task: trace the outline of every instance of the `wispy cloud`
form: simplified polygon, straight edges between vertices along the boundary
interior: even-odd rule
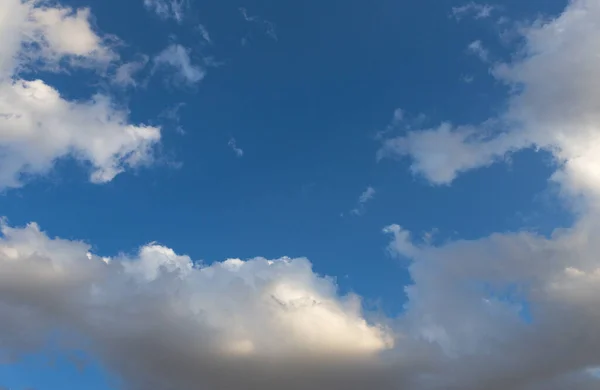
[[[181,109],[187,104],[181,102],[167,108],[160,113],[158,117],[168,123],[175,128],[176,132],[182,135],[186,132],[180,124],[181,116]]]
[[[382,139],[384,135],[388,134],[395,129],[404,121],[405,117],[405,113],[403,109],[398,108],[394,111],[392,119],[386,128],[383,130],[378,131],[375,135],[375,139],[378,140]]]
[[[461,80],[466,83],[469,84],[473,83],[473,82],[475,79],[476,78],[472,75],[468,74],[461,76]]]
[[[245,21],[251,23],[255,24],[261,28],[269,37],[278,42],[278,37],[275,26],[273,23],[258,16],[254,15],[249,15],[247,9],[242,7],[238,9]],[[242,39],[242,43],[247,42],[247,37]]]
[[[212,40],[210,35],[206,27],[202,24],[198,24],[196,28],[200,33],[203,39],[208,43],[212,43]]]
[[[188,0],[144,0],[144,6],[149,10],[157,14],[160,18],[165,19],[173,19],[180,23],[183,21],[185,15],[184,14],[188,6]]]
[[[144,69],[149,61],[149,57],[145,55],[140,55],[138,59],[121,65],[117,68],[111,82],[116,85],[123,87],[135,87],[139,85],[138,81],[136,80],[135,75]]]
[[[201,66],[192,64],[189,54],[189,50],[178,44],[171,44],[154,58],[154,70],[161,68],[170,68],[176,71],[175,79],[186,84],[193,84],[197,83],[203,79],[205,75],[205,71]]]
[[[492,13],[497,9],[495,6],[487,4],[481,4],[473,2],[468,3],[462,6],[453,7],[451,11],[451,16],[457,20],[461,20],[464,16],[471,16],[476,19],[482,19],[490,17]]]
[[[485,48],[480,40],[475,40],[468,45],[467,50],[471,53],[475,55],[484,62],[488,62],[489,60],[489,51]]]
[[[353,215],[359,216],[363,215],[366,211],[365,205],[371,200],[373,199],[376,193],[375,189],[370,186],[359,196],[357,203],[357,207],[351,210],[350,213]]]
[[[243,157],[244,153],[244,151],[240,148],[237,145],[235,138],[231,137],[228,143],[228,145],[234,152],[238,158],[239,158]]]

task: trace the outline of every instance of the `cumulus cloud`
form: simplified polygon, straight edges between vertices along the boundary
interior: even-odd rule
[[[89,244],[48,237],[35,223],[22,228],[3,227],[0,242],[0,319],[4,325],[0,337],[0,350],[9,352],[13,356],[42,347],[53,329],[66,330],[69,338],[59,340],[65,348],[82,348],[97,357],[132,389],[143,388],[163,389],[222,388],[241,389],[278,388],[305,389],[309,388],[360,389],[367,383],[382,384],[392,375],[387,369],[377,354],[393,347],[394,339],[390,330],[383,325],[368,322],[362,314],[360,300],[354,295],[338,296],[333,280],[315,274],[309,261],[303,258],[270,260],[259,258],[248,260],[231,259],[210,265],[204,265],[161,245],[151,244],[142,247],[135,255],[104,258],[91,254]]]
[[[182,22],[185,16],[185,12],[188,5],[188,0],[144,0],[144,6],[150,11],[155,13],[162,19],[173,19],[180,23]]]
[[[28,66],[42,66],[52,68],[58,67],[60,61],[68,61],[77,65],[93,65],[106,64],[114,59],[116,55],[108,45],[110,39],[101,37],[94,32],[89,22],[90,13],[89,9],[75,9],[64,7],[48,7],[46,2],[28,0],[24,1],[16,0],[2,0],[0,15],[0,79],[10,78],[19,71]]]
[[[564,184],[563,189],[572,193],[591,192],[600,193],[599,177],[600,167],[600,141],[599,135],[600,111],[599,102],[600,59],[595,55],[600,45],[600,25],[597,21],[600,14],[600,3],[596,0],[573,0],[561,15],[551,20],[537,22],[523,30],[524,45],[512,62],[497,64],[491,70],[498,81],[505,83],[511,91],[505,112],[480,124],[470,125],[456,125],[446,123],[434,128],[411,132],[406,136],[388,139],[384,143],[379,155],[391,157],[411,156],[413,162],[411,169],[436,184],[449,184],[459,173],[494,163],[510,153],[526,148],[544,149],[553,153],[559,168],[553,179]]]
[[[192,64],[189,54],[189,50],[178,44],[171,44],[160,53],[154,57],[154,69],[169,68],[175,71],[175,81],[178,82],[191,85],[198,83],[205,77],[205,71],[201,66]]]
[[[600,262],[597,257],[600,228],[598,152],[600,133],[597,100],[598,59],[600,2],[596,0],[575,0],[556,18],[537,22],[525,30],[525,45],[513,63],[499,65],[494,68],[495,77],[512,87],[506,112],[477,126],[455,126],[449,123],[387,140],[381,152],[397,157],[407,155],[413,159],[412,170],[436,184],[449,184],[462,172],[494,163],[508,153],[531,147],[542,148],[554,154],[557,170],[553,178],[565,195],[564,200],[576,204],[576,221],[572,227],[554,231],[549,238],[532,232],[505,233],[474,240],[455,241],[439,246],[416,240],[398,224],[384,230],[393,237],[388,250],[404,259],[412,260],[409,269],[413,283],[405,289],[409,299],[400,325],[404,337],[434,345],[441,351],[430,357],[431,369],[416,388],[485,389],[591,389],[599,387],[600,346],[596,331],[600,323]]]
[[[600,385],[600,381],[588,369],[600,366],[600,347],[596,335],[600,320],[597,309],[600,305],[600,264],[595,254],[600,249],[595,238],[600,232],[597,215],[581,221],[572,228],[556,232],[551,239],[531,233],[498,234],[478,240],[452,242],[439,247],[415,243],[407,232],[398,226],[392,226],[385,231],[394,235],[390,250],[414,261],[409,269],[414,284],[406,288],[408,297],[407,310],[402,319],[404,335],[438,346],[442,352],[433,383],[454,389],[590,389]]]
[[[117,58],[105,40],[94,32],[89,22],[89,9],[74,9],[57,6],[50,6],[44,1],[0,0],[0,149],[0,189],[22,186],[25,177],[47,173],[59,158],[70,157],[86,163],[92,166],[91,180],[98,183],[109,181],[128,167],[135,167],[152,162],[152,147],[160,138],[160,130],[154,127],[130,125],[127,111],[114,106],[107,95],[97,94],[87,101],[66,101],[57,90],[40,79],[27,80],[19,77],[23,69],[35,69],[40,66],[47,70],[60,69],[65,66],[103,66]]]
[[[555,19],[533,24],[525,33],[526,46],[514,62],[496,67],[493,74],[514,87],[505,113],[482,124],[456,126],[449,123],[386,140],[381,153],[395,157],[410,155],[413,159],[413,171],[439,184],[450,184],[459,173],[495,162],[509,152],[532,146],[549,150],[558,162],[554,178],[569,199],[582,198],[578,220],[572,227],[555,231],[549,238],[530,232],[497,234],[477,240],[451,242],[438,246],[412,238],[410,233],[396,224],[384,229],[392,237],[389,251],[410,262],[411,285],[407,287],[406,311],[396,318],[369,320],[356,295],[340,296],[332,279],[315,274],[306,258],[230,260],[207,265],[155,243],[142,246],[136,254],[98,257],[87,243],[48,237],[36,224],[15,228],[2,223],[0,245],[0,351],[12,357],[41,349],[49,338],[58,339],[65,350],[83,350],[97,358],[130,389],[308,389],[507,390],[592,390],[600,387],[597,369],[600,365],[600,262],[596,256],[600,249],[600,189],[597,165],[599,147],[596,50],[600,23],[600,1],[577,0]],[[374,195],[367,190],[360,199],[367,201]]]

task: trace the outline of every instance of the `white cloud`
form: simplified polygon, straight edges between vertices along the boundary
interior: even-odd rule
[[[480,60],[484,62],[488,62],[489,60],[489,51],[485,48],[480,40],[478,40],[471,42],[468,46],[468,51],[477,56]]]
[[[376,354],[393,346],[393,337],[385,326],[369,323],[362,317],[360,300],[354,295],[338,296],[333,280],[315,275],[308,260],[302,258],[269,260],[258,258],[246,261],[232,259],[210,265],[202,265],[161,245],[151,244],[142,247],[136,255],[101,258],[91,254],[89,245],[80,242],[50,238],[33,223],[23,228],[3,227],[0,242],[0,320],[3,325],[0,335],[0,349],[15,354],[42,346],[54,329],[69,330],[59,342],[66,348],[84,349],[98,358],[114,373],[121,376],[128,388],[196,388],[200,382],[209,388],[280,388],[303,389],[313,386],[340,389],[359,389],[365,381],[376,384],[383,379],[374,377],[377,372],[384,369]]]
[[[66,350],[86,350],[133,389],[187,389],[204,388],[296,390],[314,389],[501,390],[593,390],[600,385],[594,369],[600,366],[600,263],[596,255],[600,250],[600,201],[598,107],[598,49],[600,1],[574,1],[560,17],[527,29],[525,51],[512,63],[495,68],[496,77],[514,87],[506,114],[476,126],[445,125],[387,140],[381,153],[396,157],[408,154],[414,159],[412,169],[435,183],[449,183],[461,172],[492,163],[508,152],[532,145],[550,150],[559,163],[554,179],[571,198],[584,197],[576,225],[547,237],[525,232],[497,234],[479,240],[451,242],[437,247],[413,241],[408,231],[395,224],[384,230],[393,237],[389,250],[413,261],[409,269],[413,284],[406,289],[408,300],[404,313],[397,318],[368,321],[357,296],[340,296],[332,279],[314,274],[308,259],[232,259],[206,266],[157,243],[142,246],[136,254],[102,258],[92,254],[87,243],[48,237],[35,223],[21,229],[2,225],[0,244],[0,350],[13,356],[39,350],[51,336]],[[39,154],[71,155],[94,164],[100,177],[146,158],[144,151],[158,136],[158,129],[128,126],[125,112],[115,111],[106,97],[98,96],[88,102],[68,102],[42,81],[27,81],[16,78],[1,79],[0,106],[12,108],[0,116],[2,141],[17,157],[17,165],[35,166]],[[3,66],[12,76],[24,57],[1,57]],[[11,27],[0,16],[0,33],[19,31]],[[367,189],[358,199],[367,202],[375,193]],[[10,41],[12,35],[0,34],[0,40]],[[17,11],[23,11],[19,2],[11,2]],[[2,45],[0,50],[6,54],[10,44]],[[89,127],[90,118],[100,124]],[[68,50],[62,56],[77,56]],[[81,137],[81,128],[91,133]]]
[[[373,187],[369,186],[360,196],[359,199],[359,203],[363,204],[367,202],[373,198],[376,192]]]
[[[154,65],[155,69],[165,67],[170,68],[176,71],[175,80],[187,84],[194,84],[200,82],[205,76],[205,71],[201,66],[192,64],[192,62],[189,56],[189,50],[178,44],[171,44],[155,57],[154,58]]]
[[[464,17],[468,15],[472,15],[476,19],[483,19],[487,18],[491,16],[492,12],[496,10],[496,7],[488,4],[480,4],[473,2],[471,2],[464,5],[452,8],[451,14],[456,20],[460,20]]]
[[[597,308],[600,304],[600,266],[596,254],[600,248],[594,238],[600,233],[599,216],[595,214],[578,222],[573,228],[555,232],[551,239],[529,233],[498,234],[478,240],[452,242],[439,247],[413,244],[408,233],[396,225],[388,229],[394,235],[391,250],[414,261],[409,269],[414,284],[406,289],[409,300],[403,319],[405,335],[440,347],[442,357],[437,363],[435,383],[445,383],[448,388],[475,389],[591,389],[600,384],[588,369],[600,363],[600,345],[596,336],[600,320]]]
[[[89,23],[89,9],[75,10],[58,6],[50,7],[45,2],[12,0],[0,0],[0,147],[2,151],[0,158],[0,189],[22,186],[25,177],[47,173],[58,159],[68,157],[90,164],[92,168],[91,178],[92,182],[105,182],[129,167],[136,167],[152,161],[152,146],[161,139],[159,129],[145,126],[135,126],[128,123],[127,112],[114,106],[106,95],[99,94],[86,101],[66,101],[57,90],[41,80],[27,80],[19,78],[20,70],[40,66],[47,70],[58,70],[65,66],[105,66],[117,58],[104,39],[94,32]]]
[[[400,257],[412,260],[409,270],[413,284],[407,288],[408,302],[400,321],[404,340],[418,340],[434,347],[435,353],[428,355],[428,374],[418,378],[416,389],[514,389],[523,390],[596,389],[600,384],[595,368],[600,366],[600,341],[596,336],[600,321],[600,263],[598,259],[600,227],[600,185],[598,157],[600,138],[598,97],[599,61],[595,53],[600,45],[600,3],[596,0],[575,0],[559,17],[534,24],[525,30],[525,47],[512,63],[494,67],[495,77],[513,87],[506,112],[477,126],[455,126],[448,124],[387,140],[381,152],[395,156],[410,155],[413,159],[412,170],[437,184],[449,184],[461,172],[493,163],[508,153],[531,146],[549,150],[557,160],[557,171],[553,178],[563,191],[566,201],[577,203],[576,223],[570,228],[558,229],[549,237],[527,232],[496,234],[481,239],[456,241],[437,246],[415,242],[409,232],[394,224],[384,230],[393,236],[389,249]],[[402,342],[397,342],[397,349],[407,348]]]
[[[97,183],[110,181],[127,167],[135,167],[151,161],[151,146],[161,138],[158,128],[126,125],[127,113],[114,108],[106,96],[98,95],[88,102],[69,102],[61,98],[58,91],[39,80],[29,81],[19,80],[12,83],[6,82],[0,85],[0,143],[5,149],[1,158],[0,183],[5,187],[18,187],[22,182],[21,175],[42,174],[51,169],[56,159],[65,156],[71,156],[82,161],[89,162],[93,168],[91,180]]]
[[[149,10],[156,13],[160,18],[165,19],[173,19],[180,23],[182,22],[185,16],[185,12],[188,6],[188,0],[144,0],[144,6]]]
[[[9,78],[26,66],[41,65],[48,67],[58,67],[58,61],[67,60],[78,65],[91,65],[95,66],[108,63],[117,57],[107,44],[108,38],[102,38],[95,33],[89,23],[90,13],[88,9],[81,9],[75,10],[65,7],[56,7],[40,6],[40,1],[28,0],[0,0],[0,79]]]
[[[365,207],[366,203],[373,199],[376,193],[375,189],[373,187],[369,186],[359,197],[358,201],[357,202],[357,207],[351,210],[351,214],[358,216],[363,215],[365,212]]]
[[[562,190],[573,193],[600,194],[600,127],[600,109],[596,102],[600,101],[600,58],[595,54],[600,46],[600,26],[596,21],[600,15],[600,1],[577,0],[571,2],[565,12],[554,19],[535,23],[524,30],[524,47],[512,62],[494,66],[493,75],[512,89],[503,114],[474,126],[457,126],[447,123],[435,128],[412,132],[406,136],[386,140],[379,155],[397,157],[408,155],[413,159],[412,170],[437,184],[449,183],[461,172],[494,163],[509,153],[525,148],[533,147],[551,151],[560,167],[553,179],[563,184]]]
[[[231,138],[228,143],[228,145],[233,151],[236,155],[236,156],[240,158],[243,157],[244,153],[244,151],[240,148],[237,145],[235,138]]]

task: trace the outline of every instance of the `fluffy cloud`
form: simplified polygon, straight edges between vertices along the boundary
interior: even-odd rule
[[[106,40],[98,36],[91,27],[89,21],[90,13],[88,9],[74,10],[70,8],[58,7],[50,7],[46,1],[22,0],[1,0],[0,21],[0,79],[11,77],[24,67],[34,65],[56,66],[58,61],[65,60],[80,63],[88,61],[95,65],[109,62],[116,57],[108,45]]]
[[[0,350],[12,352],[13,356],[41,347],[54,329],[64,330],[68,337],[60,340],[65,348],[83,348],[101,359],[106,366],[122,377],[130,388],[179,389],[202,388],[279,388],[304,389],[312,386],[334,388],[363,388],[366,382],[380,383],[390,377],[375,375],[387,369],[377,354],[393,347],[394,338],[387,327],[367,322],[363,317],[359,298],[352,296],[338,297],[333,280],[315,275],[308,260],[302,258],[270,260],[259,258],[246,261],[232,259],[206,266],[155,243],[142,247],[136,255],[101,258],[89,253],[90,247],[84,243],[50,238],[33,223],[23,228],[2,227],[0,246],[0,320],[4,324],[0,336]]]
[[[149,163],[152,159],[152,147],[160,138],[159,128],[129,125],[127,112],[114,106],[109,97],[101,94],[95,95],[88,101],[66,101],[57,90],[40,79],[28,80],[19,77],[22,70],[41,68],[48,70],[59,70],[66,66],[105,66],[117,57],[105,39],[96,34],[89,23],[89,10],[65,8],[43,1],[0,0],[0,149],[0,189],[21,186],[27,176],[43,174],[50,170],[58,159],[68,157],[74,158],[92,166],[91,181],[105,183],[127,168]]]
[[[557,230],[549,237],[527,232],[497,234],[477,240],[452,242],[436,247],[411,240],[410,233],[395,224],[385,229],[393,238],[390,251],[412,262],[409,269],[413,282],[407,289],[408,301],[402,320],[402,333],[406,338],[425,341],[441,350],[430,361],[433,367],[417,388],[486,389],[591,389],[600,386],[600,379],[594,374],[600,365],[600,345],[596,330],[600,325],[600,263],[598,259],[600,226],[600,180],[598,166],[600,137],[597,83],[599,62],[596,55],[600,42],[600,2],[596,0],[577,0],[571,2],[562,14],[554,19],[535,23],[525,31],[525,45],[513,63],[495,65],[493,74],[512,88],[505,113],[476,126],[443,124],[435,128],[411,132],[405,136],[386,140],[380,154],[396,157],[408,155],[413,159],[412,170],[436,184],[449,184],[462,172],[494,163],[509,153],[531,147],[544,149],[555,155],[557,170],[553,178],[562,190],[566,200],[577,205],[577,222],[570,228]]]
[[[390,248],[393,252],[413,260],[410,271],[414,284],[406,289],[409,299],[403,321],[405,335],[436,345],[444,352],[435,373],[436,383],[447,383],[447,388],[468,389],[559,389],[563,388],[586,389],[600,385],[600,380],[592,375],[588,369],[600,366],[600,346],[596,330],[600,324],[600,263],[595,255],[600,248],[595,238],[600,232],[597,215],[580,221],[572,228],[556,232],[550,239],[531,233],[498,234],[478,240],[453,242],[439,247],[415,244],[408,233],[396,225],[385,230],[395,236]]]
[[[600,59],[596,54],[600,47],[600,3],[596,0],[573,0],[558,18],[547,21],[539,21],[524,30],[524,44],[514,62],[496,64],[492,70],[494,76],[512,90],[505,113],[481,124],[455,126],[447,122],[435,128],[411,132],[407,136],[385,140],[379,155],[395,157],[409,156],[413,159],[412,170],[436,184],[449,184],[459,173],[497,162],[509,153],[532,147],[552,152],[560,168],[553,179],[563,184],[564,190],[574,194],[588,193],[600,194],[600,127],[600,109],[599,102]]]
[[[159,244],[144,245],[136,254],[102,258],[91,253],[89,244],[49,237],[34,224],[19,229],[3,225],[0,246],[0,350],[13,356],[40,349],[49,338],[60,334],[63,349],[83,350],[98,358],[131,389],[309,389],[506,390],[593,390],[600,386],[596,370],[600,365],[600,263],[596,255],[600,250],[598,154],[599,149],[596,42],[600,42],[600,1],[573,1],[561,16],[525,30],[526,46],[514,62],[494,67],[495,76],[514,87],[504,114],[477,126],[446,124],[385,141],[381,154],[396,157],[408,155],[413,158],[412,170],[436,183],[450,183],[459,173],[496,162],[507,153],[531,146],[550,150],[558,162],[554,178],[569,199],[583,197],[578,220],[572,228],[557,230],[550,238],[527,232],[499,234],[473,241],[455,241],[437,247],[411,239],[410,233],[395,224],[384,230],[393,237],[389,251],[412,262],[409,268],[413,283],[407,287],[406,311],[397,318],[368,321],[357,296],[339,296],[331,279],[314,274],[307,259],[232,259],[206,266]],[[31,98],[28,109],[47,114],[47,101],[69,105],[43,83],[19,80],[6,84],[16,91],[34,88],[43,98]],[[87,106],[110,108],[99,97]],[[60,108],[71,116],[73,109]]]

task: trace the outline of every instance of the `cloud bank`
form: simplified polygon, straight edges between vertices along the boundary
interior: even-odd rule
[[[21,228],[2,227],[0,246],[0,319],[4,325],[0,337],[0,350],[15,354],[42,346],[51,329],[65,330],[69,335],[62,346],[84,346],[124,379],[130,388],[176,389],[193,388],[263,388],[271,386],[303,389],[310,385],[355,388],[352,382],[381,381],[375,374],[385,369],[375,354],[393,346],[393,338],[386,326],[368,323],[362,316],[360,300],[355,296],[338,297],[333,280],[315,275],[307,259],[231,259],[207,267],[158,244],[143,246],[136,255],[102,258],[91,254],[86,243],[50,238],[34,224]]]

